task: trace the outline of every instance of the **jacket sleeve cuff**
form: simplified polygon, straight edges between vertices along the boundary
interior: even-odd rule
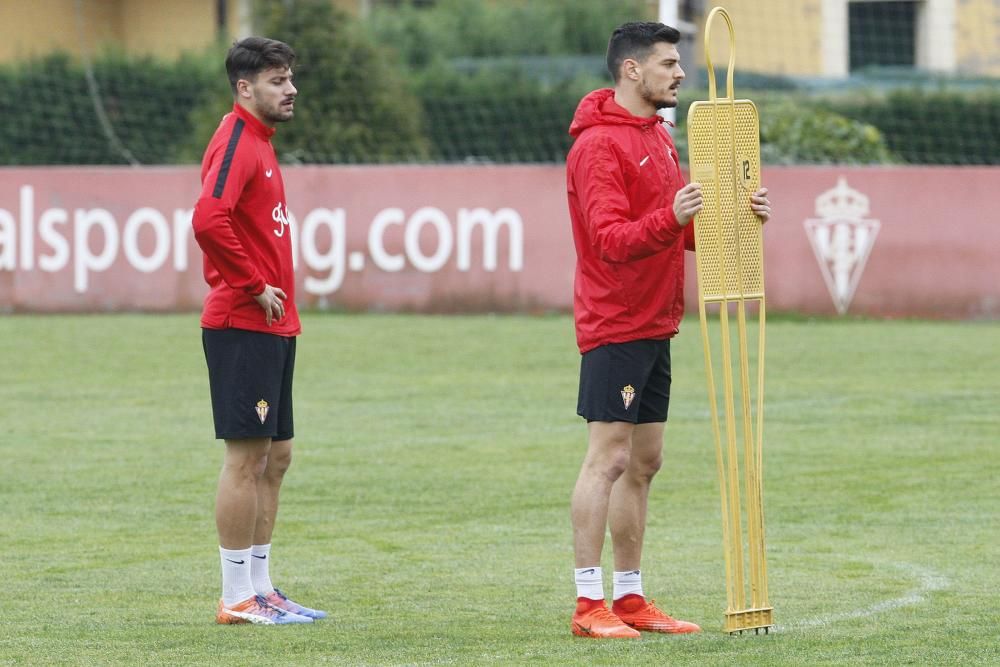
[[[684,240],[686,249],[692,251],[696,251],[695,221],[693,218],[684,229]]]
[[[266,286],[266,281],[262,277],[258,276],[248,287],[244,288],[244,291],[251,296],[256,296],[261,294],[264,290]]]
[[[661,241],[668,242],[685,233],[685,228],[680,226],[676,218],[672,208],[663,209],[664,213],[665,223],[661,228]]]

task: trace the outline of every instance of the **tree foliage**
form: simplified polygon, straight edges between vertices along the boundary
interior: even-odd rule
[[[422,130],[420,105],[405,84],[403,72],[358,26],[355,19],[325,0],[290,0],[286,2],[259,2],[255,5],[254,24],[258,34],[286,42],[295,50],[294,84],[298,90],[294,119],[282,125],[272,140],[280,159],[285,162],[334,163],[375,163],[425,160],[428,153]],[[195,140],[190,143],[183,155],[190,160],[206,144],[221,117],[232,105],[232,96],[220,61],[219,70],[219,92],[193,113]]]
[[[407,4],[397,7],[381,7],[374,10],[368,22],[369,29],[379,43],[395,48],[403,61],[416,69],[461,57],[604,54],[612,28],[626,21],[651,20],[650,4],[642,0],[508,0],[501,2],[478,0],[441,0],[428,9]]]
[[[761,127],[762,159],[765,164],[792,164],[799,163],[822,164],[871,164],[897,162],[888,147],[883,134],[873,125],[848,118],[818,105],[794,101],[786,97],[777,103],[766,104],[760,109]]]
[[[356,24],[355,20],[326,0],[295,0],[286,2],[261,2],[257,4],[255,22],[261,34],[290,43],[298,55],[295,83],[299,90],[295,119],[276,136],[275,143],[284,159],[306,159],[323,162],[376,162],[421,160],[426,156],[426,143],[421,133],[420,110],[416,100],[407,89],[400,67],[386,56]]]

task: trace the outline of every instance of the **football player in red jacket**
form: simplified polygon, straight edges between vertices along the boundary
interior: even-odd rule
[[[226,68],[235,99],[233,109],[222,120],[206,150],[202,167],[202,190],[193,214],[194,235],[204,254],[204,275],[210,289],[205,299],[201,322],[217,439],[225,440],[225,454],[216,497],[216,516],[224,592],[216,610],[217,624],[265,624],[308,623],[327,614],[296,604],[272,585],[269,570],[271,541],[282,480],[290,463],[293,437],[292,398],[296,338],[301,330],[295,301],[291,238],[282,175],[270,140],[276,124],[292,119],[297,91],[292,82],[293,50],[283,42],[254,36],[235,43],[226,57]]]
[[[639,630],[669,633],[699,632],[698,625],[672,618],[644,596],[641,579],[641,558],[649,487],[662,462],[663,437],[671,385],[670,340],[677,332],[684,311],[683,292],[685,250],[694,250],[694,218],[703,206],[699,183],[684,184],[677,152],[657,110],[676,106],[678,89],[685,76],[676,46],[681,33],[660,23],[625,23],[614,31],[608,44],[607,63],[615,82],[614,88],[594,91],[581,99],[569,131],[576,139],[567,159],[567,193],[577,257],[574,299],[575,326],[581,361],[578,413],[588,421],[588,449],[571,499],[578,603],[570,626],[574,635],[601,638],[639,638]],[[611,530],[614,563],[613,604],[610,610],[605,606],[601,560],[606,528]],[[771,215],[766,188],[751,195],[751,207],[763,222]]]

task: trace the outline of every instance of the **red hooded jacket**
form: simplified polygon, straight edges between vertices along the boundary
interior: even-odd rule
[[[637,118],[615,102],[613,89],[601,89],[584,96],[576,110],[569,133],[577,138],[567,157],[567,181],[568,201],[577,255],[574,297],[574,309],[578,347],[582,353],[605,344],[645,339],[666,339],[676,334],[684,311],[683,293],[685,248],[694,250],[694,223],[679,227],[672,208],[676,192],[684,185],[676,149],[659,116]]]
[[[223,118],[205,152],[202,167],[202,190],[195,207],[192,220],[195,237],[204,254],[204,276],[211,289],[205,299],[201,322],[202,327],[210,329],[235,328],[287,336],[297,336],[301,330],[295,299],[295,281],[291,240],[283,180],[270,139],[274,132],[241,106],[234,103],[233,111]],[[265,312],[253,297],[263,291],[267,283],[285,291],[285,315],[268,326]]]

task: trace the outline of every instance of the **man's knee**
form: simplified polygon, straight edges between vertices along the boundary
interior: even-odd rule
[[[618,479],[629,467],[631,450],[631,425],[615,423],[602,424],[591,424],[590,442],[588,454],[588,463],[592,470],[612,482]]]
[[[291,441],[273,442],[268,458],[265,474],[270,477],[275,478],[282,478],[289,468],[292,460],[292,452]]]
[[[616,481],[628,468],[630,460],[627,447],[616,451],[613,456],[609,459],[607,466],[605,469],[605,475],[609,481]]]
[[[638,425],[633,436],[629,473],[632,477],[641,482],[649,482],[661,468],[663,463],[663,439],[664,425],[660,423]]]
[[[270,447],[267,441],[252,440],[244,441],[236,441],[226,440],[227,445],[224,463],[225,468],[236,474],[256,481],[262,477],[268,465]]]
[[[646,456],[636,456],[634,453],[630,461],[631,472],[637,479],[647,482],[651,481],[661,468],[663,461],[662,453],[658,453]]]

